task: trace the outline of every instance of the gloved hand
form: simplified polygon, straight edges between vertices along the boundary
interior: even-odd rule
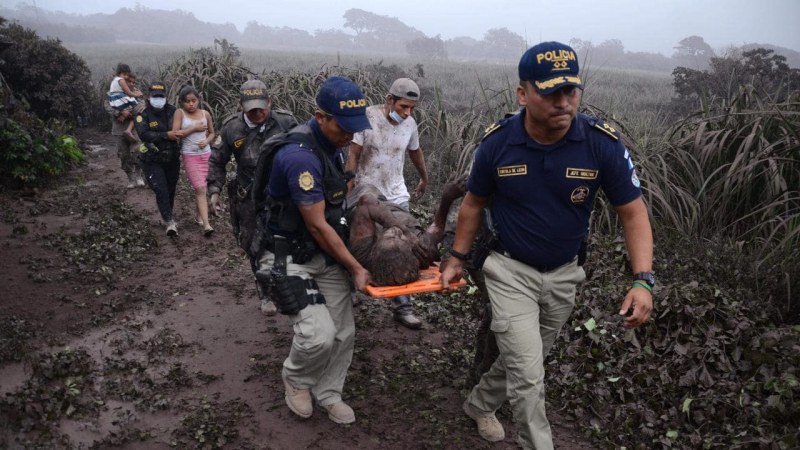
[[[219,197],[219,193],[212,193],[209,200],[210,211],[216,216],[220,216],[223,209]]]

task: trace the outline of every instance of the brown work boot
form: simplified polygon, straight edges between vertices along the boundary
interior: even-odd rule
[[[313,412],[313,407],[310,389],[296,389],[286,378],[282,376],[285,387],[285,397],[287,405],[291,411],[302,418],[310,418]]]
[[[480,415],[473,410],[467,398],[463,405],[464,412],[477,423],[479,433],[481,437],[490,442],[497,442],[505,439],[505,434],[503,426],[497,419],[494,413],[487,415]]]
[[[328,413],[328,417],[334,422],[338,424],[350,424],[355,422],[355,414],[351,407],[344,402],[340,401],[331,405],[323,406],[323,407]]]

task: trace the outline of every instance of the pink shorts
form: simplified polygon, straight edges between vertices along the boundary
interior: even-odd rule
[[[208,162],[211,156],[211,152],[199,155],[182,155],[182,158],[186,174],[193,188],[206,187],[207,183],[206,179],[208,174]]]

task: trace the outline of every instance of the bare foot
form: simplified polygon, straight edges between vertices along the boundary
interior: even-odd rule
[[[123,133],[126,140],[127,140],[132,143],[139,142],[139,141],[138,137],[128,130],[125,130]]]

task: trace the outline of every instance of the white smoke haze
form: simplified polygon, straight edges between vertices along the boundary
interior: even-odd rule
[[[701,36],[714,50],[751,43],[771,44],[800,51],[800,28],[797,24],[800,13],[800,0],[623,0],[609,1],[587,0],[556,1],[510,0],[479,1],[417,0],[389,1],[359,0],[328,1],[312,0],[287,1],[215,0],[141,0],[134,2],[115,0],[25,0],[14,3],[10,0],[2,8],[12,8],[24,5],[75,14],[112,13],[121,8],[178,9],[191,13],[200,20],[212,23],[233,23],[241,33],[249,22],[254,21],[266,26],[296,28],[313,33],[318,30],[345,29],[344,12],[355,7],[382,16],[394,17],[430,37],[439,36],[445,40],[463,36],[479,39],[490,29],[504,28],[523,37],[530,44],[545,40],[568,41],[574,37],[598,45],[607,40],[618,39],[627,51],[660,53],[669,57],[680,40],[693,35]]]

